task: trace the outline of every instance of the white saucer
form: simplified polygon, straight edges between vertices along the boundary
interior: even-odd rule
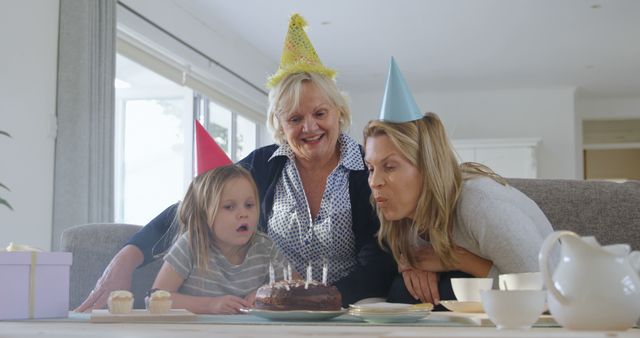
[[[394,314],[389,313],[385,314],[379,313],[366,313],[350,311],[350,313],[352,316],[360,318],[367,322],[374,323],[413,323],[418,321],[430,315],[430,311],[396,313]]]
[[[425,304],[404,304],[380,302],[356,305],[352,304],[350,307],[349,313],[353,316],[360,318],[367,322],[374,323],[411,323],[416,322],[428,316],[433,308],[433,305],[429,303]]]
[[[440,302],[444,307],[451,311],[455,312],[472,313],[484,313],[484,309],[481,302],[473,301],[461,301],[445,300]]]
[[[433,305],[431,303],[415,304],[407,304],[393,303],[380,302],[374,303],[357,305],[351,304],[350,307],[350,313],[366,314],[392,315],[397,314],[410,314],[429,313],[433,309]]]
[[[335,311],[313,311],[301,310],[281,311],[271,310],[249,309],[240,309],[241,312],[253,315],[259,317],[275,321],[306,321],[327,320],[347,313],[348,309],[343,309]]]

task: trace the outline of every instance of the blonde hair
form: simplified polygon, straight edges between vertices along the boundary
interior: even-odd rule
[[[299,108],[303,84],[308,82],[314,84],[328,99],[331,103],[338,111],[340,115],[339,121],[341,133],[345,131],[351,123],[351,115],[346,98],[338,89],[334,80],[322,75],[315,73],[302,72],[290,74],[283,78],[269,93],[268,126],[272,132],[274,139],[277,144],[286,144],[286,138],[282,126],[279,120],[280,116],[285,116]]]
[[[418,238],[427,235],[433,248],[445,267],[452,268],[457,261],[451,236],[453,226],[456,215],[456,208],[462,188],[462,181],[476,175],[488,176],[505,185],[506,181],[485,166],[477,163],[464,163],[459,165],[442,123],[436,114],[427,112],[422,119],[403,123],[392,123],[375,120],[368,123],[363,132],[365,141],[369,137],[387,135],[396,148],[415,166],[423,179],[414,218],[391,221],[385,219],[381,211],[376,210],[380,221],[378,240],[381,246],[390,248],[395,260],[406,259],[410,266],[415,267],[417,259],[414,253]],[[376,207],[372,197],[372,204]]]
[[[209,252],[214,246],[214,234],[210,226],[217,214],[223,190],[228,182],[236,178],[245,178],[251,183],[256,201],[256,213],[259,212],[259,197],[256,185],[250,173],[239,165],[229,165],[220,167],[206,172],[194,178],[189,186],[184,198],[179,207],[177,215],[180,226],[179,236],[184,233],[188,232],[189,244],[192,258],[195,262],[195,268],[205,270],[208,266]]]

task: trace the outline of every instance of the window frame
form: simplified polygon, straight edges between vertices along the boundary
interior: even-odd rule
[[[213,102],[218,105],[223,107],[231,112],[231,128],[229,137],[230,141],[229,148],[229,157],[234,163],[240,160],[237,153],[238,142],[237,135],[238,137],[237,120],[238,116],[248,120],[255,124],[255,135],[254,133],[255,140],[254,149],[256,149],[260,146],[259,142],[261,134],[260,133],[259,122],[248,116],[226,107],[221,103],[211,99],[207,96],[194,90],[194,119],[200,122],[209,133],[209,126],[208,122],[210,117],[210,102]]]

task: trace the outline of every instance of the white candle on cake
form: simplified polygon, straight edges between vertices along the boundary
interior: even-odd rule
[[[325,285],[327,285],[328,267],[328,262],[326,258],[323,259],[322,276],[322,283]]]
[[[269,264],[269,284],[272,285],[275,281],[275,272],[271,261]]]
[[[307,267],[306,276],[305,289],[309,288],[308,287],[308,284],[311,282],[312,278],[312,266],[310,261]]]

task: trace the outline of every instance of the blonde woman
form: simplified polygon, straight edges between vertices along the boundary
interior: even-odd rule
[[[393,61],[380,120],[370,121],[364,130],[365,160],[369,173],[369,184],[372,190],[372,198],[381,224],[378,239],[380,244],[388,248],[398,262],[404,285],[414,299],[438,302],[442,297],[453,298],[447,279],[454,273],[474,277],[494,277],[494,284],[501,273],[538,271],[537,254],[545,237],[553,231],[551,225],[539,207],[530,199],[488,168],[477,163],[466,163],[459,165],[441,122],[436,113],[421,114]],[[401,93],[402,98],[392,97],[390,93]],[[446,294],[439,295],[439,287],[447,290]]]

